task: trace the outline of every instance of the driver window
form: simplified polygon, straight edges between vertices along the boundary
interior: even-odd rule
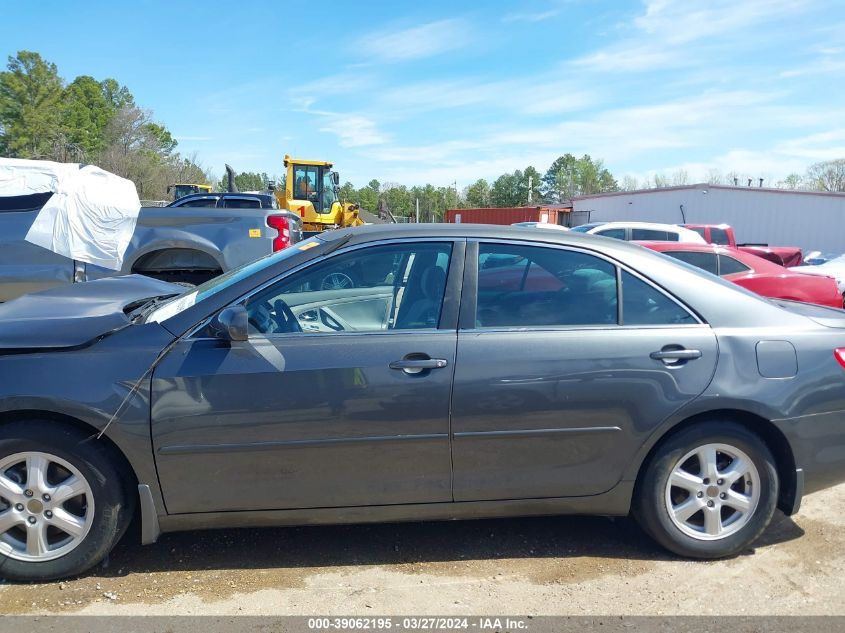
[[[334,256],[295,273],[251,297],[246,304],[249,320],[249,329],[252,334],[371,332],[401,329],[437,329],[445,290],[452,247],[450,243],[429,243],[417,244],[401,243],[365,248]]]
[[[318,178],[318,170],[316,166],[312,166],[296,165],[294,171],[294,185],[293,194],[295,199],[300,200],[307,200],[313,202],[317,202]]]

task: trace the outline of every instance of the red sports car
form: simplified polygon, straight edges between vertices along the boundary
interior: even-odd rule
[[[763,296],[804,302],[839,308],[843,308],[843,297],[834,278],[797,273],[765,259],[733,248],[711,244],[694,244],[667,242],[638,242],[643,246],[675,258],[717,275]]]

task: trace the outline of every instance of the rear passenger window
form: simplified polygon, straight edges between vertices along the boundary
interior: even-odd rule
[[[478,292],[475,323],[477,327],[574,326],[614,325],[618,323],[616,266],[597,257],[576,251],[552,248],[512,245],[482,244],[479,249]]]
[[[710,232],[711,239],[711,243],[721,245],[730,245],[729,237],[727,231],[723,229],[711,227]]]
[[[651,241],[679,241],[679,237],[677,233],[670,232],[665,230],[660,230],[636,228],[632,228],[632,240]]]
[[[719,255],[719,274],[722,276],[750,271],[751,269],[737,260],[731,257],[723,255]]]
[[[665,252],[665,254],[671,257],[687,263],[718,276],[718,263],[716,253],[680,251]]]
[[[697,323],[696,319],[687,311],[668,297],[649,284],[624,270],[622,276],[622,299],[623,303],[622,318],[622,325],[659,325],[692,324]]]
[[[626,233],[625,229],[619,228],[614,229],[608,229],[603,231],[599,231],[594,234],[610,238],[624,240],[626,239]]]
[[[212,198],[205,198],[203,199],[196,199],[187,201],[178,205],[178,207],[189,207],[193,208],[197,207],[208,208],[215,208],[218,199]]]
[[[246,199],[224,198],[223,205],[226,208],[237,208],[244,209],[261,208],[261,202],[257,199]]]

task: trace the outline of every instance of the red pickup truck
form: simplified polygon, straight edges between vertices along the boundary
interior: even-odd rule
[[[733,228],[726,224],[715,225],[701,224],[683,224],[682,226],[696,232],[704,238],[707,243],[731,247],[763,258],[785,267],[789,267],[801,265],[803,258],[801,249],[797,247],[772,247],[761,244],[737,244]]]

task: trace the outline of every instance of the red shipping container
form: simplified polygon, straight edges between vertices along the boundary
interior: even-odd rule
[[[571,207],[553,207],[535,207],[495,208],[481,208],[447,209],[444,221],[448,223],[458,223],[508,225],[519,222],[546,222],[552,224],[558,224],[566,226],[567,213],[571,211]]]

